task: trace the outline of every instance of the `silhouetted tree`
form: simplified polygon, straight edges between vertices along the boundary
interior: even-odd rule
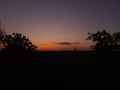
[[[102,50],[107,51],[115,50],[116,48],[116,50],[120,49],[120,32],[115,33],[111,35],[110,33],[106,32],[106,30],[102,30],[104,31],[99,31],[95,33],[88,33],[89,37],[88,35],[87,40],[91,40],[96,43],[95,44],[95,45],[92,46],[92,49],[97,50],[101,50],[104,51]]]
[[[4,38],[5,45],[4,43],[5,48],[10,49],[11,48],[18,49],[22,50],[21,49],[25,50],[34,51],[36,47],[36,46],[31,43],[33,42],[30,42],[29,38],[26,38],[28,37],[21,35],[23,34],[18,33],[14,33],[11,35],[6,35],[5,40]]]
[[[6,34],[6,33],[2,28],[0,25],[0,43],[1,45],[4,41],[4,38]]]
[[[115,49],[119,49],[120,51],[120,32],[116,32],[118,33],[114,33],[113,36],[112,34],[114,42],[113,43],[113,48]]]
[[[12,33],[12,35],[10,35],[6,34],[4,30],[0,28],[0,43],[3,44],[4,48],[8,50],[8,49],[11,50],[9,49],[14,50],[22,50],[31,51],[35,51],[35,50],[37,47],[35,45],[31,44],[33,43],[29,40],[30,39],[25,36],[19,33]]]
[[[15,69],[19,71],[20,70],[24,70],[25,64],[28,65],[26,64],[31,63],[32,57],[33,59],[34,51],[35,51],[37,47],[34,45],[33,44],[27,37],[19,33],[6,34],[4,30],[2,28],[0,31],[0,42],[3,46],[3,50],[2,51],[3,55],[2,62],[4,62],[5,65],[8,64],[6,67],[9,67],[10,70],[14,70],[15,72]]]

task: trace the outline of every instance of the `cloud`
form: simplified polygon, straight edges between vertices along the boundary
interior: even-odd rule
[[[54,44],[61,45],[70,45],[77,44],[81,44],[78,42],[54,42]]]
[[[64,45],[71,45],[73,43],[67,42],[60,42],[55,44]]]

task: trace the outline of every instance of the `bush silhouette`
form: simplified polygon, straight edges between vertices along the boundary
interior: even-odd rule
[[[104,31],[99,31],[95,33],[88,33],[88,35],[87,40],[91,40],[96,44],[92,46],[92,49],[102,51],[109,51],[116,50],[120,50],[120,32],[115,33],[111,34],[107,32],[105,31],[107,30],[102,30]]]
[[[37,47],[35,45],[31,44],[33,43],[29,40],[30,39],[25,36],[19,33],[13,33],[10,35],[6,34],[4,30],[0,29],[0,44],[3,44],[5,50],[12,50],[16,51],[17,50],[21,51],[22,50],[31,51],[35,51]]]

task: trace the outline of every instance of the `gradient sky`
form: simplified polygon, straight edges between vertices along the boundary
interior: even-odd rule
[[[88,32],[96,32],[96,31],[105,29],[109,32],[111,33],[120,31],[120,0],[0,0],[0,19],[5,29],[8,33],[17,32],[21,33],[29,37],[32,42],[38,46],[38,49],[43,50],[71,50],[75,47],[80,50],[87,50],[91,47],[89,47],[92,43],[88,41],[85,40],[86,37]]]

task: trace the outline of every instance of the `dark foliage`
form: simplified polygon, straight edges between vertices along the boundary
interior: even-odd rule
[[[106,32],[106,30],[102,30],[104,31],[99,31],[95,33],[88,33],[89,36],[88,36],[87,40],[91,40],[96,43],[95,44],[94,46],[91,47],[95,50],[102,51],[107,51],[120,50],[120,32],[115,33],[111,35],[110,33]]]
[[[0,29],[0,44],[3,43],[4,39],[4,37],[6,34],[6,33],[2,28],[1,26]]]
[[[21,35],[23,34],[17,33],[12,33],[12,35],[10,35],[4,34],[6,33],[2,30],[0,30],[0,41],[2,45],[3,43],[4,49],[8,50],[12,49],[11,50],[17,51],[16,50],[20,51],[23,50],[30,51],[34,51],[36,48],[36,46],[32,44],[32,42],[28,39],[30,38],[26,38],[28,37]]]

